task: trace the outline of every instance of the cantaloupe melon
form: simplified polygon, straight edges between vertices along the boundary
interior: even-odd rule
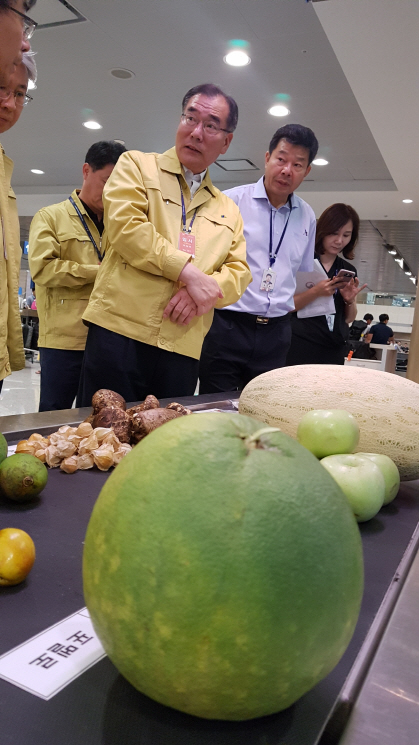
[[[276,369],[258,376],[245,387],[240,397],[239,411],[278,428],[296,438],[298,424],[305,412],[314,409],[344,409],[354,415],[360,427],[360,439],[356,451],[382,453],[390,457],[397,465],[402,481],[419,479],[419,384],[396,375],[360,367],[325,365],[303,365]]]

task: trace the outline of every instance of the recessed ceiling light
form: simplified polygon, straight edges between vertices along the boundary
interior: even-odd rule
[[[269,114],[280,117],[289,115],[290,114],[290,110],[285,106],[281,105],[273,105],[268,111]]]
[[[35,174],[40,175],[44,174],[44,171],[37,169],[31,169],[31,172]]]
[[[316,158],[316,159],[312,161],[313,165],[322,166],[327,165],[329,162],[326,160],[322,158]]]
[[[414,277],[410,277],[410,280],[414,283],[416,282],[416,278]]]
[[[409,204],[413,202],[413,200],[411,199],[403,199],[403,201],[402,199],[403,203]]]
[[[129,79],[135,76],[135,73],[130,70],[123,68],[115,68],[110,70],[111,75],[119,79]]]
[[[412,273],[410,271],[406,271],[405,273],[407,276],[411,276]]]
[[[390,249],[389,254],[394,255],[398,254],[397,253],[397,251],[395,250],[391,250]]]
[[[242,50],[234,50],[230,52],[223,58],[225,63],[234,66],[244,66],[248,65],[251,61],[251,59],[247,53]]]
[[[102,125],[101,125],[97,122],[93,120],[88,120],[90,121],[83,122],[83,126],[84,126],[89,129],[93,130],[97,130],[102,128]]]

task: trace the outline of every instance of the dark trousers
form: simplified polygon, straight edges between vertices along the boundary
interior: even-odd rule
[[[213,324],[204,341],[199,368],[200,393],[215,393],[242,389],[251,379],[265,372],[284,366],[291,339],[290,315],[269,319],[266,324],[259,316],[228,310],[215,310]]]
[[[79,350],[68,350],[48,348],[40,348],[41,375],[40,388],[40,399],[39,412],[71,408],[78,390],[84,352]]]
[[[90,406],[93,394],[100,388],[110,389],[122,395],[127,402],[143,401],[147,395],[152,394],[159,398],[177,398],[194,394],[198,377],[198,360],[134,340],[96,325],[90,323],[87,339],[79,390],[77,397],[77,406]]]

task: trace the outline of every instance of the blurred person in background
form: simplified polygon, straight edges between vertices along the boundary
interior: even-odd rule
[[[22,53],[30,51],[30,46],[29,41],[35,29],[37,24],[25,14],[35,5],[36,0],[0,0],[0,86],[4,86],[8,87],[10,84],[10,77],[15,71],[17,67],[22,61]]]
[[[292,339],[287,358],[287,366],[306,364],[344,364],[349,334],[349,325],[357,316],[356,296],[366,285],[359,286],[356,268],[345,259],[353,258],[355,246],[358,240],[359,226],[359,216],[351,206],[340,203],[336,203],[327,208],[318,219],[316,231],[315,255],[325,272],[325,279],[305,291],[294,296],[295,311],[292,315]],[[297,312],[314,300],[321,297],[333,296],[335,312],[327,315],[299,318]],[[341,268],[354,272],[354,277],[347,281],[337,276]]]
[[[387,325],[390,317],[386,314],[381,314],[379,317],[379,323],[375,324],[370,330],[368,334],[365,334],[365,343],[382,344],[389,344],[394,342],[394,331]]]
[[[0,391],[5,377],[13,371],[21,370],[25,365],[21,323],[18,300],[19,274],[22,251],[20,245],[20,228],[16,203],[16,197],[11,186],[13,163],[5,154],[0,144],[0,167],[3,171],[0,187],[0,195],[2,209],[1,214],[1,223],[3,234],[3,250],[1,254],[0,297]],[[36,66],[31,52],[23,52],[23,59],[9,78],[8,88],[0,86],[0,135],[16,125],[25,105],[33,99],[27,93],[29,80],[36,83]]]
[[[99,268],[104,256],[103,223],[103,189],[120,156],[126,149],[123,145],[114,141],[101,141],[92,145],[87,152],[82,170],[83,182],[81,190],[74,190],[70,197],[63,202],[42,209],[35,214],[31,224],[29,236],[29,264],[32,277],[35,283],[39,324],[39,341],[41,369],[40,411],[45,411],[71,408],[77,392],[87,335],[87,328],[82,321],[82,316],[87,306]]]

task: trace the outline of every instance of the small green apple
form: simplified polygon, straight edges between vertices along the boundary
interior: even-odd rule
[[[320,462],[328,471],[338,484],[346,496],[352,508],[357,522],[363,522],[369,520],[377,514],[383,505],[386,486],[384,477],[379,467],[371,459],[359,454],[337,454],[323,458]]]
[[[386,484],[386,488],[384,501],[384,505],[389,504],[397,495],[400,485],[400,475],[397,467],[390,457],[383,454],[369,453],[358,453],[356,454],[370,458],[380,469]]]
[[[322,458],[333,454],[352,453],[355,449],[359,440],[359,429],[358,424],[354,416],[345,410],[337,409],[329,410],[311,410],[303,416],[298,426],[297,435],[298,441],[318,458]]]

